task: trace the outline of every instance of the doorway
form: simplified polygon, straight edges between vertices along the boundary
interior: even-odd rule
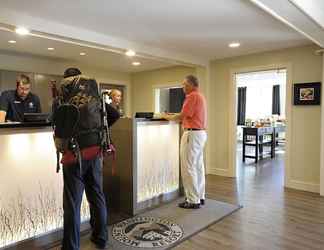
[[[234,73],[234,82],[236,94],[236,118],[235,122],[236,128],[235,138],[236,146],[235,150],[236,154],[235,160],[236,166],[235,170],[239,180],[243,180],[252,176],[262,175],[270,178],[274,178],[280,183],[284,183],[285,171],[286,133],[287,124],[286,120],[287,72],[286,68],[279,68],[275,69],[269,69],[261,71],[253,71],[238,73]]]

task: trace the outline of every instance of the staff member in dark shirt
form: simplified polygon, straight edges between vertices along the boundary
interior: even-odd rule
[[[5,91],[1,94],[0,99],[0,123],[7,121],[24,122],[24,113],[41,113],[41,107],[39,97],[31,93],[31,85],[30,78],[26,75],[20,74],[17,79],[16,90],[11,90]]]

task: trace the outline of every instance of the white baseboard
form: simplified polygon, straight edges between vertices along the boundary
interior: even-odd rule
[[[290,188],[305,191],[316,193],[320,193],[320,186],[319,184],[304,182],[296,180],[291,180],[289,181],[288,181],[287,185],[284,185],[288,188]]]
[[[207,171],[207,174],[214,175],[216,175],[228,177],[234,177],[230,175],[229,170],[229,169],[212,168],[211,169],[210,167]]]

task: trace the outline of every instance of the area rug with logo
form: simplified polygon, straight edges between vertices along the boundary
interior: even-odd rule
[[[241,207],[238,205],[234,205],[209,199],[206,200],[206,204],[199,209],[194,210],[182,209],[178,207],[178,203],[183,200],[179,199],[171,203],[162,206],[153,210],[144,213],[138,216],[128,219],[109,227],[110,241],[113,250],[128,250],[141,249],[139,248],[156,250],[169,249],[179,244],[190,237],[238,210]]]

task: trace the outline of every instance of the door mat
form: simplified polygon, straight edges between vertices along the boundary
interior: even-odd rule
[[[168,204],[123,221],[109,227],[109,241],[110,249],[115,250],[137,250],[141,249],[150,250],[160,250],[169,249],[174,247],[195,234],[196,234],[215,223],[230,215],[242,207],[206,198],[205,205],[198,209],[193,210],[189,209],[183,209],[178,207],[178,203],[183,201],[183,197]],[[89,234],[81,237],[81,250],[90,250],[95,249],[94,245],[89,241]],[[52,250],[61,249],[57,247]]]

